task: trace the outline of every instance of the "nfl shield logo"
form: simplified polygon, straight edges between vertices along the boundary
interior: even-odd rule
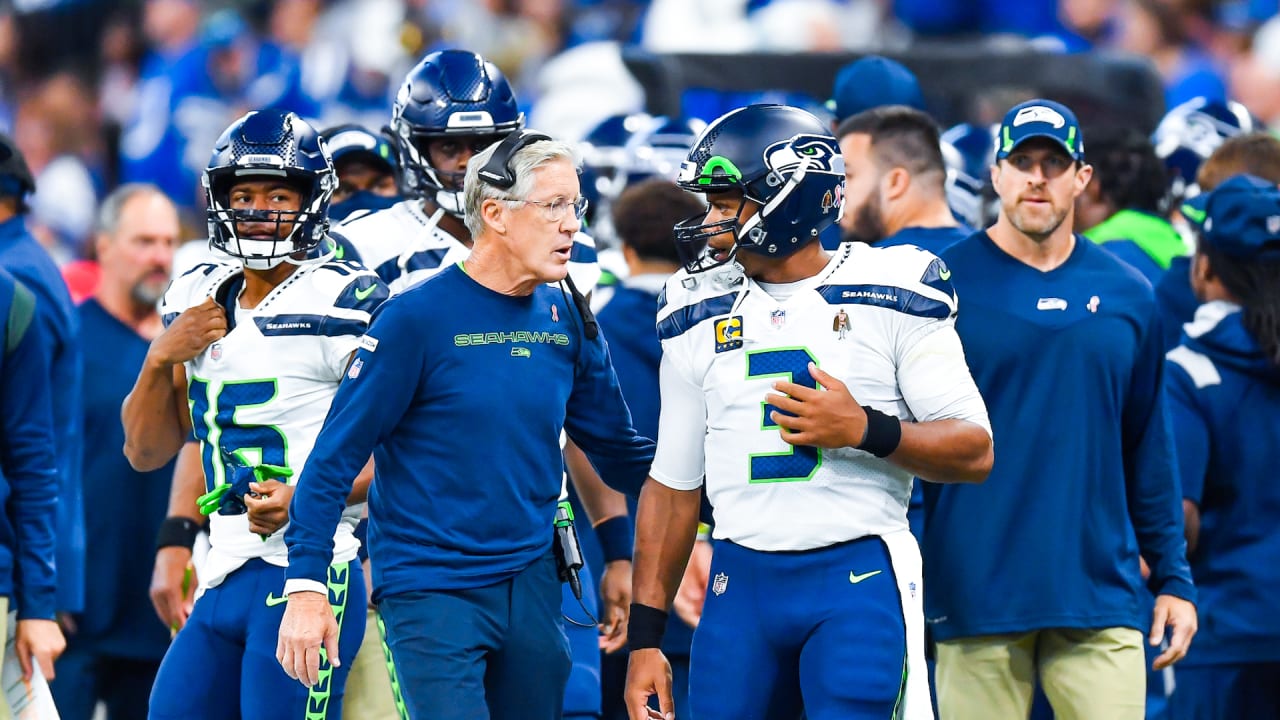
[[[219,343],[215,343],[210,350],[210,356],[212,360],[217,361],[221,358],[223,353],[221,345]]]
[[[771,327],[778,329],[782,328],[785,324],[786,320],[786,312],[782,309],[778,309],[770,312],[770,319]]]
[[[713,593],[718,596],[723,594],[727,590],[728,575],[722,572],[716,575],[713,579],[712,588]]]
[[[358,377],[362,369],[363,365],[363,360],[357,357],[351,365],[346,377],[354,380]]]

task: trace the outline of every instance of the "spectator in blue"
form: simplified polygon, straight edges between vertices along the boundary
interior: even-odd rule
[[[1197,231],[1199,242],[1193,262],[1192,284],[1203,303],[1182,336],[1182,343],[1168,354],[1167,381],[1180,469],[1188,546],[1204,622],[1196,640],[1196,649],[1178,668],[1173,717],[1200,720],[1280,717],[1280,687],[1274,682],[1280,669],[1280,624],[1273,601],[1280,592],[1280,533],[1276,532],[1280,495],[1275,473],[1280,461],[1280,338],[1280,192],[1270,180],[1240,174],[1184,205],[1184,213]]]
[[[1164,207],[1167,195],[1167,171],[1147,136],[1132,127],[1103,127],[1090,131],[1089,158],[1094,170],[1093,178],[1075,203],[1076,229],[1088,239],[1102,246],[1137,270],[1154,285],[1169,269],[1174,259],[1186,255],[1188,247],[1166,218]]]
[[[55,535],[56,498],[46,491],[57,479],[47,370],[48,356],[41,335],[44,329],[35,316],[38,297],[6,271],[0,269],[0,410],[0,497],[4,498],[4,513],[0,517],[0,639],[13,635],[24,682],[32,677],[34,659],[44,677],[54,678],[54,663],[66,645],[56,620]]]
[[[661,347],[656,328],[658,299],[667,279],[681,267],[671,229],[685,218],[706,213],[701,201],[668,180],[655,178],[627,187],[612,204],[612,218],[629,274],[612,288],[607,302],[599,311],[600,326],[610,340],[610,353],[620,386],[638,433],[646,438],[657,436],[659,412],[659,370]],[[677,720],[688,720],[688,676],[692,626],[675,612],[669,617],[662,648],[671,663]],[[605,720],[620,720],[627,717],[622,698],[628,653],[616,653],[602,659]],[[634,500],[629,499],[630,517],[635,515]],[[694,552],[704,553],[709,549],[704,546]]]
[[[1170,643],[1154,664],[1158,670],[1184,657],[1196,629],[1195,593],[1186,559],[1162,380],[1163,364],[1159,320],[1151,287],[1136,271],[1074,232],[1074,202],[1091,180],[1083,135],[1070,108],[1039,98],[1010,108],[1001,124],[993,180],[1002,207],[995,225],[943,251],[947,272],[963,305],[956,326],[1001,449],[987,483],[971,486],[927,485],[924,554],[926,618],[937,641],[938,708],[948,719],[1027,717],[1037,680],[1060,717],[1141,717],[1145,704],[1145,644]],[[1144,583],[1157,596],[1150,616],[1141,602]],[[1140,557],[1150,566],[1150,580],[1142,579]]]
[[[69,292],[57,267],[44,249],[29,232],[25,220],[27,195],[33,191],[34,183],[27,164],[10,138],[0,133],[0,266],[24,284],[37,298],[35,321],[40,327],[39,337],[48,358],[46,382],[51,389],[54,424],[54,448],[58,466],[57,493],[57,610],[61,613],[80,612],[84,603],[84,514],[81,479],[82,440],[81,427],[82,414],[80,352],[78,337],[78,323]]]
[[[1124,0],[1119,18],[1118,44],[1121,49],[1146,56],[1152,59],[1163,80],[1165,89],[1165,108],[1172,108],[1198,96],[1220,101],[1226,100],[1226,86],[1221,73],[1210,56],[1190,39],[1186,25],[1185,11],[1177,4],[1159,0]]]
[[[200,30],[202,3],[197,0],[146,0],[143,12],[143,28],[152,48],[142,62],[137,87],[137,102],[132,118],[125,124],[120,141],[121,182],[153,182],[185,212],[193,212],[204,196],[198,181],[207,161],[207,152],[227,123],[230,112],[223,90],[216,85],[210,69],[210,48],[201,42]]]
[[[86,516],[86,535],[92,539],[86,552],[86,594],[93,599],[75,619],[75,628],[68,633],[68,650],[59,661],[59,676],[51,687],[62,720],[90,720],[99,701],[105,702],[108,720],[123,720],[146,717],[151,687],[170,641],[168,629],[155,616],[148,598],[153,552],[160,525],[166,513],[166,488],[173,473],[172,463],[151,472],[135,472],[121,452],[125,438],[119,415],[153,339],[163,330],[156,306],[167,285],[180,230],[177,209],[154,185],[126,184],[105,198],[99,211],[95,247],[102,278],[95,295],[78,307],[81,346],[97,350],[82,354],[83,377],[95,379],[84,386],[84,468],[86,505],[94,510]]]
[[[310,687],[317,683],[320,652],[337,657],[337,629],[324,594],[324,570],[330,561],[337,495],[346,498],[353,477],[374,453],[376,473],[369,499],[369,555],[385,638],[407,716],[442,719],[547,720],[559,718],[571,664],[561,618],[561,591],[552,551],[553,521],[564,475],[559,440],[562,430],[584,450],[602,477],[618,489],[634,493],[647,475],[654,444],[635,433],[604,343],[584,300],[566,279],[573,241],[585,209],[570,146],[533,131],[518,131],[471,158],[465,180],[465,219],[475,241],[472,255],[387,301],[377,314],[337,394],[290,508],[287,609],[281,624],[277,656],[286,672]]]

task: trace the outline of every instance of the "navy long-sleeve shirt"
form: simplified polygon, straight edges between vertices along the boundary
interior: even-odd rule
[[[55,540],[56,496],[48,490],[58,482],[53,447],[53,424],[47,374],[48,359],[40,335],[42,329],[34,320],[36,296],[6,272],[0,269],[0,506],[5,509],[0,515],[0,594],[13,598],[20,619],[54,619],[56,607]]]
[[[1157,312],[1149,282],[1099,246],[1078,237],[1066,262],[1044,273],[1006,254],[982,231],[943,252],[959,299],[958,329],[973,376],[986,402],[996,440],[995,466],[981,485],[927,484],[924,552],[926,615],[938,640],[1049,628],[1148,627],[1138,551],[1152,568],[1151,590],[1195,601],[1186,552],[1168,413],[1162,387],[1163,357]]]
[[[23,217],[17,216],[0,224],[0,266],[25,285],[38,298],[34,323],[40,326],[38,337],[45,346],[44,382],[51,388],[55,455],[58,472],[56,543],[58,574],[58,611],[78,612],[83,608],[85,536],[81,473],[82,451],[82,382],[78,338],[78,321],[69,292],[57,267],[44,249],[28,231]]]
[[[562,290],[540,285],[531,296],[502,296],[474,282],[457,264],[386,302],[379,310],[337,394],[291,503],[291,524],[285,535],[290,557],[287,578],[323,581],[331,557],[333,532],[355,476],[373,452],[377,472],[370,493],[369,546],[376,600],[403,592],[481,587],[514,576],[550,549],[555,504],[561,492],[563,464],[558,438],[562,427],[583,450],[606,482],[625,492],[634,492],[647,476],[654,444],[635,432],[602,338],[585,340],[579,314]]]

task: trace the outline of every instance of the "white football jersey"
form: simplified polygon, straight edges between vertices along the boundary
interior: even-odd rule
[[[431,216],[425,215],[421,199],[408,199],[382,211],[354,215],[343,222],[335,231],[347,239],[360,255],[361,263],[371,269],[386,283],[392,294],[396,294],[470,255],[470,248],[438,226],[444,211],[439,209]],[[575,235],[569,270],[575,285],[582,293],[589,293],[601,278],[594,241],[590,236],[580,232]]]
[[[243,465],[271,464],[291,468],[293,476],[280,480],[294,484],[301,475],[350,358],[369,325],[372,310],[388,295],[386,289],[370,271],[355,263],[335,261],[305,263],[253,309],[240,308],[233,295],[226,303],[234,307],[231,331],[185,365],[194,434],[199,441],[208,491],[229,480],[225,459],[232,455]],[[282,528],[265,540],[249,530],[247,515],[220,515],[210,515],[210,554],[200,578],[203,587],[213,587],[250,558],[261,558],[274,565],[287,566],[288,557]],[[172,283],[159,305],[166,326],[184,310],[217,296],[220,288],[240,288],[241,265],[215,262],[198,264]],[[352,535],[364,506],[347,506],[335,536],[334,562],[354,559],[359,544]]]
[[[810,361],[846,384],[855,400],[906,421],[969,420],[991,431],[985,405],[970,375],[954,325],[956,301],[945,265],[932,254],[911,246],[878,249],[859,243],[843,244],[819,275],[774,291],[786,299],[778,300],[735,267],[692,275],[680,271],[668,281],[657,322],[664,350],[660,374],[662,403],[658,443],[651,476],[672,488],[695,489],[705,482],[715,517],[715,536],[761,551],[803,550],[907,529],[906,513],[913,474],[866,452],[850,448],[831,450],[788,445],[771,419],[765,397],[779,379],[815,387],[807,366]]]

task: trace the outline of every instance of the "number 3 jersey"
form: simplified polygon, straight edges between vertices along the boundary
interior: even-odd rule
[[[212,263],[199,264],[173,282],[161,302],[160,311],[167,327],[182,311],[213,297],[229,308],[228,333],[185,364],[193,432],[200,445],[207,490],[229,480],[227,462],[251,466],[266,464],[288,467],[293,475],[280,480],[293,484],[300,477],[342,377],[360,369],[347,364],[370,323],[371,313],[388,295],[385,285],[370,271],[353,262],[317,261],[302,265],[252,309],[240,308],[236,299],[244,282],[240,264]],[[205,586],[214,586],[250,558],[261,558],[274,565],[287,566],[288,558],[282,528],[265,539],[250,531],[247,514],[225,515],[211,515],[209,559],[199,578]],[[359,542],[352,536],[362,506],[349,506],[335,535],[334,562],[346,562],[355,557]]]
[[[855,401],[908,421],[922,422],[953,418],[974,422],[991,433],[986,408],[970,374],[954,324],[957,306],[949,271],[938,257],[912,246],[877,249],[860,243],[843,244],[820,274],[797,283],[763,286],[732,268],[691,275],[681,271],[668,281],[657,318],[662,347],[660,436],[651,476],[669,487],[687,490],[705,484],[715,515],[715,536],[761,551],[803,550],[908,529],[906,514],[913,474],[885,460],[854,448],[822,449],[786,444],[765,400],[779,379],[817,388],[807,365],[811,362],[846,384]]]

